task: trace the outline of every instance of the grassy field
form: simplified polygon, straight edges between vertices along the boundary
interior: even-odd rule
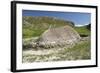
[[[86,26],[82,26],[84,27],[74,27],[74,28],[80,35],[81,36],[89,36],[91,32],[90,32],[89,28],[88,30]]]

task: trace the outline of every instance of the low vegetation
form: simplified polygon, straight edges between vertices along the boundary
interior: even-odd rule
[[[86,26],[82,26],[84,27],[74,27],[74,28],[80,35],[82,37],[90,36],[90,30],[86,28],[88,27]]]
[[[65,21],[60,19],[49,17],[38,17],[24,16],[23,19],[23,31],[22,29],[23,33],[23,55],[22,59],[23,63],[39,62],[54,61],[60,61],[69,60],[67,61],[72,60],[84,60],[91,59],[91,49],[90,45],[91,46],[90,38],[91,34],[90,36],[91,31],[90,29],[90,25],[81,27],[74,27],[74,23],[70,21]],[[54,47],[50,49],[41,49],[31,48],[33,47],[31,42],[36,40],[37,38],[38,37],[46,30],[49,28],[57,27],[66,26],[64,25],[68,25],[74,28],[78,33],[81,37],[82,38],[79,42],[75,44],[76,45],[70,48],[62,47],[62,48],[58,46],[59,47]]]
[[[23,64],[25,62],[29,63],[34,62],[40,62],[44,61],[42,62],[51,61],[57,61],[72,60],[86,60],[91,58],[91,54],[90,49],[91,51],[90,45],[90,41],[89,40],[85,41],[81,41],[81,42],[76,44],[74,47],[70,48],[65,48],[61,49],[63,48],[58,49],[60,48],[55,48],[55,50],[51,50],[54,52],[52,52],[49,50],[48,49],[49,53],[47,53],[43,54],[43,52],[47,51],[45,50],[40,50],[42,51],[38,54],[36,54],[35,55],[34,50],[32,50],[28,53],[26,55],[24,50],[23,53]],[[37,52],[36,50],[35,52]]]

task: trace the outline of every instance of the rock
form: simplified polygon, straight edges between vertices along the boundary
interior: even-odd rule
[[[79,34],[70,26],[67,25],[65,26],[55,28],[51,28],[47,30],[38,38],[37,42],[37,46],[44,47],[45,48],[47,48],[50,47],[48,48],[58,46],[60,47],[65,46],[69,46],[70,45],[71,46],[78,42],[81,38]]]
[[[36,46],[36,42],[35,41],[39,38],[37,37],[33,37],[35,38],[30,38],[24,39],[22,40],[23,44],[23,50],[26,50],[34,48]]]

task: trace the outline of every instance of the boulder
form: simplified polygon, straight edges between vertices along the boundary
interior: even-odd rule
[[[47,48],[50,47],[48,48],[58,46],[60,47],[65,46],[69,46],[70,45],[71,46],[78,42],[81,38],[79,34],[70,26],[67,25],[65,26],[54,28],[50,28],[43,33],[38,39],[37,42],[36,41],[38,47],[40,47],[38,46]]]

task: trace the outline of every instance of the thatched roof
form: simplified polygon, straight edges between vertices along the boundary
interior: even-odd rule
[[[45,31],[40,37],[38,41],[38,45],[43,45],[41,46],[45,45],[43,46],[48,45],[52,45],[50,46],[57,45],[68,45],[73,44],[79,41],[80,39],[80,37],[78,33],[71,27],[67,25],[65,26],[64,26],[56,28],[51,28]]]

